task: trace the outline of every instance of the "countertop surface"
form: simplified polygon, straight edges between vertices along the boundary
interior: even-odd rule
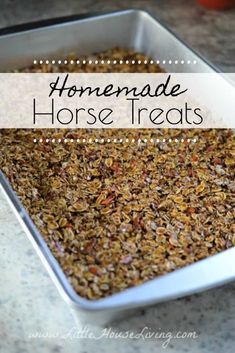
[[[24,232],[13,214],[2,193],[0,193],[0,347],[0,353],[55,353],[64,352],[68,353],[123,352],[132,353],[149,352],[192,352],[235,353],[235,283],[182,299],[168,302],[143,311],[137,315],[109,326],[109,332],[96,325],[87,326],[80,321],[62,300]],[[235,10],[225,12],[207,11],[198,6],[191,0],[153,0],[147,1],[141,0],[127,1],[57,0],[35,2],[2,0],[0,12],[0,28],[30,21],[79,13],[98,12],[135,7],[145,9],[151,13],[160,17],[168,26],[191,46],[224,71],[235,72]],[[134,333],[144,333],[139,339],[111,338],[113,332],[124,334],[128,330]],[[179,332],[196,333],[196,338],[167,339],[169,332],[175,333]],[[165,339],[148,338],[147,334],[152,332],[167,335]],[[96,339],[87,338],[88,332],[93,332]]]

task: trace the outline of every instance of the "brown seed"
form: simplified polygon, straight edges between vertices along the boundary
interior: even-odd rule
[[[50,221],[47,225],[48,229],[52,229],[50,230],[57,229],[59,227],[58,223],[54,221]]]
[[[65,227],[68,223],[67,219],[62,217],[61,219],[60,217],[59,223],[60,228],[61,227]]]
[[[83,201],[79,202],[78,202],[74,204],[70,207],[69,206],[69,211],[74,212],[83,212],[87,210],[89,206],[86,202],[81,202]]]
[[[113,159],[111,158],[107,158],[105,161],[105,165],[109,168],[113,165]]]
[[[205,188],[205,184],[203,183],[202,183],[196,188],[196,192],[197,194],[202,192]]]

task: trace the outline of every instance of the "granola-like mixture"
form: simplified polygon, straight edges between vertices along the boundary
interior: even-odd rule
[[[115,72],[132,73],[130,72],[137,73],[151,73],[164,72],[164,70],[152,60],[141,53],[137,53],[132,51],[121,48],[113,48],[108,50],[94,55],[86,56],[80,56],[77,58],[72,54],[66,58],[67,63],[65,65],[63,60],[60,65],[45,64],[37,65],[27,68],[19,71],[24,72],[34,72],[38,73],[45,72],[67,72],[96,73],[94,72],[101,73]]]
[[[89,299],[98,299],[146,281],[214,254],[235,245],[235,201],[234,163],[235,145],[234,135],[231,130],[172,129],[148,130],[117,130],[111,129],[93,130],[14,130],[0,130],[1,147],[0,152],[0,167],[9,179],[14,189],[77,293]],[[110,64],[106,71],[141,70],[142,72],[159,71],[159,66],[139,64],[133,66]],[[102,55],[110,58],[111,53],[116,58],[130,57],[143,60],[144,56],[120,50],[115,50]],[[31,69],[35,71],[68,71],[68,67],[42,66]],[[73,66],[72,71],[104,70],[102,66],[87,66]],[[33,142],[41,138],[42,142]]]

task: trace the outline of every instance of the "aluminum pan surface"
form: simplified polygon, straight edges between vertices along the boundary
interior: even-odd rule
[[[157,60],[174,60],[178,59],[191,60],[197,60],[197,64],[193,66],[166,65],[164,69],[174,72],[215,72],[212,68],[159,23],[145,12],[129,10],[58,24],[48,26],[0,36],[0,70],[9,70],[32,64],[33,59],[57,59],[63,57],[69,52],[73,51],[76,55],[83,54],[89,54],[98,51],[107,49],[115,45],[122,46],[142,52]],[[100,300],[89,301],[78,296],[68,282],[58,264],[50,252],[41,236],[20,203],[3,174],[0,174],[0,183],[5,194],[32,242],[55,282],[63,297],[75,307],[91,312],[107,311],[109,317],[113,317],[117,311],[122,309],[137,308],[194,293],[225,283],[235,278],[235,266],[228,266],[229,263],[235,263],[235,248],[230,249],[206,259],[166,275]],[[66,42],[66,46],[60,44]]]

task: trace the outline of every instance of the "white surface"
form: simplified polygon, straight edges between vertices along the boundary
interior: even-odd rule
[[[110,329],[114,332],[123,333],[128,330],[136,334],[146,327],[145,332],[160,332],[197,331],[198,339],[172,339],[165,349],[162,345],[165,340],[151,339],[120,339],[102,338],[98,340],[87,338],[80,338],[89,332],[98,337],[104,333],[103,328],[95,326],[85,327],[71,313],[67,304],[63,302],[35,252],[2,194],[0,192],[0,353],[7,353],[41,353],[54,352],[79,353],[108,352],[117,353],[126,352],[130,353],[139,352],[193,352],[234,353],[235,341],[235,283],[183,299],[162,304],[139,313],[139,315],[113,325]],[[30,335],[37,332],[59,337],[30,338]],[[77,337],[71,334],[76,331],[78,333]]]

